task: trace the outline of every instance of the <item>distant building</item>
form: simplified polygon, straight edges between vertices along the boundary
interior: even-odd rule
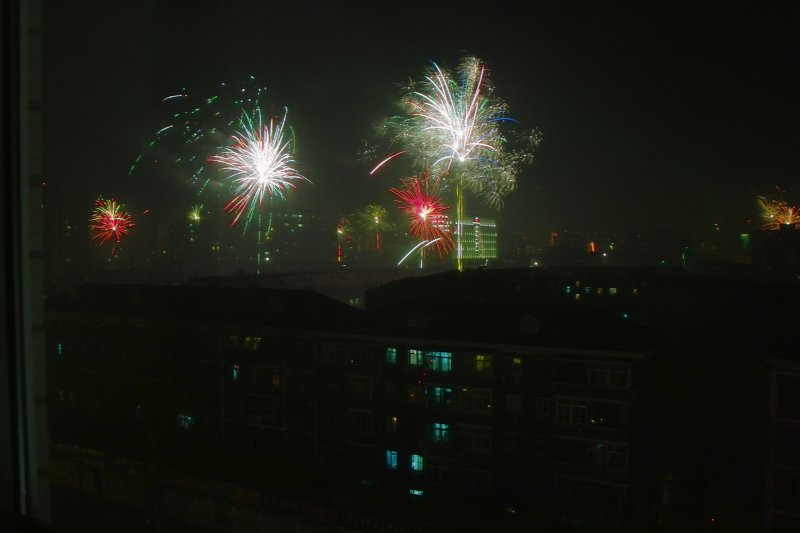
[[[386,283],[368,290],[363,312],[310,291],[263,287],[264,277],[200,280],[193,286],[89,285],[48,298],[48,378],[55,445],[80,442],[85,450],[148,461],[258,493],[245,502],[215,495],[215,506],[233,505],[257,515],[257,502],[293,497],[287,505],[314,508],[336,524],[371,523],[391,531],[412,531],[421,525],[454,529],[555,530],[563,526],[603,531],[695,530],[709,524],[768,523],[780,532],[796,526],[798,370],[794,362],[771,361],[770,392],[764,377],[765,355],[797,325],[797,290],[789,286],[690,274],[679,268],[584,268],[451,271]],[[274,277],[275,287],[339,285],[367,280],[307,275]],[[171,503],[170,512],[202,525],[205,506]],[[58,480],[86,491],[86,474]],[[341,497],[322,511],[317,508],[332,490]],[[73,472],[59,462],[53,471]],[[172,479],[173,469],[156,479]]]
[[[792,226],[782,226],[777,230],[760,230],[751,234],[750,243],[752,254],[752,265],[760,270],[768,273],[770,277],[780,279],[792,279],[800,275],[800,230]]]
[[[171,479],[173,469],[188,461],[193,475],[253,486],[266,495],[285,493],[294,479],[306,486],[326,487],[344,495],[381,527],[428,524],[465,528],[507,522],[520,526],[564,521],[582,521],[612,531],[625,527],[643,500],[654,497],[646,463],[637,464],[636,394],[639,368],[653,342],[645,327],[595,310],[569,311],[544,305],[482,305],[455,315],[445,307],[400,305],[365,314],[310,291],[197,286],[88,285],[53,299],[49,313],[48,363],[54,444],[81,442],[83,447],[164,465],[159,484]],[[172,498],[168,513],[200,524],[202,506],[184,507]],[[58,462],[59,484],[91,491],[82,477]],[[361,505],[376,498],[387,503],[367,512]],[[92,474],[100,485],[110,471]],[[108,310],[108,300],[120,304]]]
[[[495,220],[476,216],[471,219],[463,219],[460,225],[462,233],[461,243],[462,249],[462,259],[466,261],[494,259],[498,259],[497,239],[498,235],[497,226]]]
[[[769,414],[767,460],[767,531],[778,533],[800,531],[800,361],[796,357],[792,359],[772,359],[768,360],[769,370]]]

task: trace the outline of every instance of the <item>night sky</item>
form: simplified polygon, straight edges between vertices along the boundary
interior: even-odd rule
[[[222,81],[234,82],[252,74],[268,86],[270,103],[288,106],[298,137],[298,162],[314,185],[302,185],[288,203],[297,208],[346,213],[368,202],[390,205],[399,168],[369,177],[370,166],[355,159],[362,138],[374,138],[374,124],[394,112],[400,84],[420,76],[430,60],[453,67],[464,54],[474,54],[487,62],[497,94],[510,105],[510,114],[526,128],[538,128],[545,135],[535,163],[526,169],[498,217],[502,224],[524,230],[618,231],[669,228],[703,231],[719,220],[725,227],[745,228],[755,213],[755,194],[771,193],[780,184],[789,203],[800,203],[800,163],[798,159],[798,8],[753,6],[738,10],[720,2],[700,8],[690,4],[657,8],[623,8],[601,3],[558,3],[512,7],[511,2],[486,2],[478,9],[467,3],[399,2],[393,3],[224,1],[166,2],[145,1],[85,2],[46,0],[43,39],[45,171],[55,201],[86,206],[87,213],[96,194],[127,196],[156,210],[171,208],[175,185],[127,178],[128,167],[161,123],[158,101],[183,85],[201,90]],[[478,213],[491,217],[489,208],[479,207]]]

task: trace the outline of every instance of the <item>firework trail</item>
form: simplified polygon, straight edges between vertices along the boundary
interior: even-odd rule
[[[128,176],[143,174],[156,176],[162,180],[172,180],[189,186],[198,200],[207,204],[211,196],[222,194],[219,183],[215,178],[213,164],[209,161],[209,157],[220,152],[228,141],[230,134],[237,128],[243,112],[259,108],[267,88],[257,83],[255,77],[250,76],[243,84],[219,83],[213,92],[204,95],[184,88],[174,94],[161,99],[165,116],[161,126],[130,165]]]
[[[99,240],[99,246],[112,239],[116,243],[121,242],[121,239],[129,233],[130,229],[135,226],[130,215],[124,211],[124,206],[112,198],[108,200],[101,197],[95,200],[95,206],[90,219],[90,228],[93,240]],[[115,247],[112,247],[112,256],[115,251]]]
[[[350,232],[350,222],[348,218],[342,215],[339,218],[336,229],[337,235],[337,263],[341,263],[345,261],[345,257],[346,249],[349,245],[351,241]]]
[[[449,207],[439,198],[440,179],[431,180],[426,172],[420,175],[405,179],[401,179],[402,188],[389,188],[391,193],[395,195],[395,201],[398,205],[399,209],[405,213],[409,225],[408,233],[420,241],[435,241],[436,252],[441,256],[448,254],[454,247],[448,217]]]
[[[234,197],[225,205],[225,210],[236,214],[231,225],[235,225],[243,214],[245,216],[245,231],[262,204],[265,196],[271,199],[274,195],[283,198],[286,190],[296,186],[294,182],[299,180],[310,181],[292,167],[295,162],[292,158],[294,143],[293,135],[287,136],[286,120],[289,110],[285,110],[283,118],[278,123],[272,118],[267,125],[262,123],[260,110],[256,109],[252,117],[245,112],[240,120],[241,130],[232,136],[233,144],[223,149],[219,155],[212,156],[210,160],[219,164],[228,177],[234,184]]]

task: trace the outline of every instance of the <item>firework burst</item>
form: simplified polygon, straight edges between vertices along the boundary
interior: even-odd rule
[[[267,125],[262,124],[260,109],[256,109],[252,117],[245,112],[240,120],[241,130],[232,136],[233,144],[209,159],[219,164],[234,184],[234,197],[225,205],[225,210],[236,214],[231,224],[236,225],[242,215],[246,215],[245,220],[245,232],[251,220],[262,204],[265,196],[269,198],[276,196],[283,198],[286,190],[295,187],[295,181],[310,181],[293,168],[294,139],[292,135],[287,136],[286,119],[289,110],[285,110],[283,118],[278,123],[272,118]]]
[[[236,130],[243,112],[259,108],[267,88],[257,83],[255,77],[251,76],[242,83],[230,84],[223,82],[216,85],[211,92],[195,91],[184,88],[162,99],[162,126],[152,136],[130,166],[128,174],[145,179],[157,178],[160,183],[168,183],[181,189],[188,188],[196,201],[209,205],[218,202],[222,203],[222,182],[216,174],[214,164],[209,157],[220,152],[228,142],[231,133]]]
[[[429,167],[431,172],[470,190],[495,207],[500,207],[504,196],[514,190],[521,166],[532,161],[533,151],[542,139],[536,130],[521,137],[517,134],[512,134],[524,145],[517,149],[509,149],[509,136],[502,134],[501,123],[516,122],[506,116],[508,107],[504,101],[495,97],[486,66],[478,58],[466,57],[453,74],[433,62],[422,82],[409,84],[407,95],[400,101],[405,115],[390,119],[387,129],[392,136],[392,140],[411,156],[419,168]],[[395,153],[380,163],[376,169],[399,153]]]
[[[777,230],[784,226],[800,226],[800,211],[796,206],[792,206],[787,204],[781,200],[770,200],[762,196],[758,196],[758,202],[762,223],[762,228],[766,230]]]
[[[199,224],[202,219],[202,211],[203,205],[199,204],[192,207],[187,215],[188,221],[189,219],[190,224]]]
[[[129,233],[130,229],[135,226],[130,215],[124,211],[124,206],[112,198],[107,200],[100,197],[95,202],[95,206],[90,219],[90,229],[92,233],[92,239],[99,240],[99,246],[112,239],[116,243],[121,242],[121,239]]]
[[[375,237],[375,249],[380,250],[382,246],[382,242],[381,233],[392,228],[393,224],[388,219],[388,212],[386,208],[380,205],[374,204],[369,204],[355,214],[355,218],[359,225],[368,233],[374,233]]]
[[[409,226],[408,233],[420,241],[434,241],[437,252],[440,256],[444,256],[452,250],[454,246],[448,218],[449,207],[439,197],[440,180],[435,178],[431,180],[426,172],[420,175],[401,180],[402,188],[390,188],[390,192],[396,196],[395,201],[398,205],[399,209],[405,213]]]

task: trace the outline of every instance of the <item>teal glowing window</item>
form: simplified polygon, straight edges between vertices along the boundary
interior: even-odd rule
[[[436,422],[432,424],[432,430],[431,434],[433,442],[448,442],[449,438],[449,424]]]
[[[454,389],[450,387],[426,386],[425,390],[426,402],[431,405],[438,406],[448,406],[452,404],[454,393]]]
[[[184,414],[179,414],[177,418],[177,424],[180,429],[190,429],[194,424],[193,416]]]
[[[232,367],[231,375],[233,380],[237,380],[241,377],[240,376],[241,369],[239,364],[234,364]]]
[[[564,293],[567,294],[571,294],[572,290],[572,286],[570,285],[568,285],[564,287]]]
[[[59,343],[58,342],[56,349],[57,354],[59,355],[63,355],[63,344]]]
[[[425,363],[427,368],[432,371],[447,372],[452,371],[452,352],[444,352],[432,351],[430,352],[425,352]]]
[[[385,455],[385,464],[387,468],[392,469],[397,469],[398,465],[397,458],[397,450],[386,450]]]
[[[423,354],[422,350],[416,349],[408,349],[408,364],[415,366],[421,366],[423,363]]]
[[[410,459],[410,466],[411,470],[416,471],[423,471],[424,467],[424,459],[421,455],[415,454],[411,454]]]
[[[385,355],[385,360],[387,364],[396,364],[397,360],[397,349],[393,347],[387,347]]]
[[[409,489],[409,494],[413,496],[422,496],[424,495],[424,491],[419,489]]]

